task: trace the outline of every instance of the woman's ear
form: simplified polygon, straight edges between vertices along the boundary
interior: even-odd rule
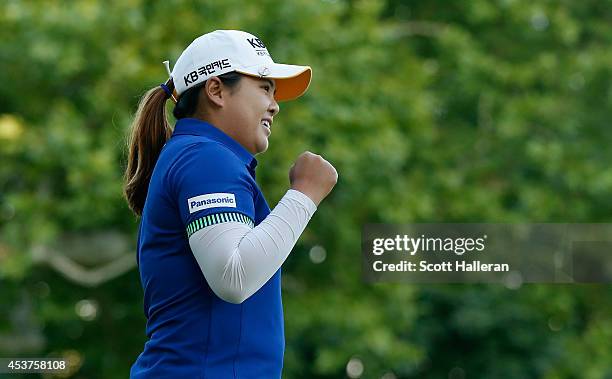
[[[205,93],[208,100],[214,105],[221,107],[224,105],[223,88],[223,84],[218,77],[210,77],[206,82],[204,88]]]

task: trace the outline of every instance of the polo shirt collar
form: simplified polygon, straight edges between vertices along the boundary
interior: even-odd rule
[[[182,118],[177,121],[172,136],[179,135],[192,135],[203,136],[220,143],[226,146],[238,156],[241,161],[252,170],[254,170],[257,164],[256,158],[247,150],[235,140],[221,130],[209,123],[196,118]]]

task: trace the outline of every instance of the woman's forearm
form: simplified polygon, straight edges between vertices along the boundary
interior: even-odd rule
[[[298,191],[290,189],[271,212],[260,224],[253,228],[246,224],[237,222],[229,222],[212,225],[195,232],[189,239],[191,249],[209,285],[215,294],[224,300],[233,303],[241,303],[261,288],[280,267],[286,259],[316,210],[316,206],[309,197]]]

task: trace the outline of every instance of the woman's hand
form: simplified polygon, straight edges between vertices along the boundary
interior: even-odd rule
[[[331,191],[337,182],[338,176],[336,169],[326,160],[319,155],[306,151],[299,156],[296,161],[290,169],[289,174],[289,179],[291,184],[291,188],[301,192],[308,196],[317,206]]]

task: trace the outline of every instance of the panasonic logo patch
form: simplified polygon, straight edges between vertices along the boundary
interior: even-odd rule
[[[236,208],[236,204],[235,195],[231,193],[213,193],[209,194],[206,194],[193,197],[188,199],[189,212],[193,213],[197,211],[210,208],[221,207],[229,207]]]

